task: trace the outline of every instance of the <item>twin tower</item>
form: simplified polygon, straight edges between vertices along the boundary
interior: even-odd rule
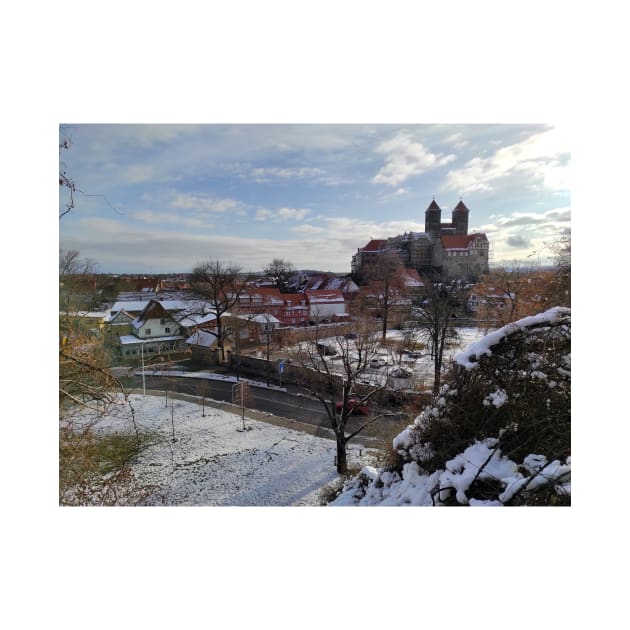
[[[437,239],[443,235],[468,235],[468,226],[469,210],[461,199],[452,212],[452,219],[451,223],[441,223],[441,209],[434,199],[425,212],[425,232],[429,235],[431,239]]]

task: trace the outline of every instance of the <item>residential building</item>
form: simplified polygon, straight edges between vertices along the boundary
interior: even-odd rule
[[[340,290],[305,290],[304,295],[309,308],[309,321],[318,321],[343,319],[348,317],[344,296]]]
[[[120,351],[123,358],[130,358],[134,356],[149,356],[184,352],[187,348],[184,336],[178,322],[174,320],[160,303],[154,300],[150,300],[142,311],[131,323],[131,334],[119,336]]]

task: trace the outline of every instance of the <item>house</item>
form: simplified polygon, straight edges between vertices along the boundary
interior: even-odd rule
[[[317,321],[330,320],[347,317],[346,306],[344,297],[340,290],[305,290],[304,293],[309,310],[309,316],[311,320]]]
[[[149,356],[175,353],[187,351],[187,347],[179,325],[169,314],[161,304],[155,300],[150,300],[142,311],[131,323],[131,334],[119,336],[120,352],[124,358],[136,356]]]
[[[404,288],[405,295],[409,297],[419,297],[422,293],[425,287],[424,283],[422,281],[417,270],[413,268],[405,268],[402,273],[402,284]]]
[[[374,264],[377,262],[380,254],[388,250],[388,243],[387,239],[372,239],[362,248],[357,249],[357,253],[353,255],[351,263],[351,271],[353,278],[362,279],[364,268]]]
[[[181,330],[182,334],[190,335],[197,330],[215,330],[217,327],[217,317],[215,313],[211,312],[203,314],[204,313],[189,312],[191,313],[179,313],[175,318]]]
[[[186,339],[186,343],[191,352],[191,359],[205,363],[219,364],[220,360],[220,353],[218,345],[218,339],[217,335],[207,331],[201,330],[197,330]]]
[[[104,337],[105,343],[111,344],[117,342],[120,335],[129,335],[132,331],[132,326],[135,316],[123,309],[116,311],[111,311],[103,317],[99,325]]]
[[[287,326],[295,326],[303,324],[309,317],[309,308],[303,295],[294,293],[281,293],[277,288],[269,287],[250,287],[240,295],[239,299],[232,309],[236,314],[248,317],[259,315],[269,315],[278,320],[279,324]]]

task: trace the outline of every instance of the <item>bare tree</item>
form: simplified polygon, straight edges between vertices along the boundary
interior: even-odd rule
[[[489,327],[499,327],[527,316],[540,312],[549,308],[548,299],[546,294],[549,283],[553,278],[551,272],[534,268],[530,265],[516,262],[508,266],[494,269],[482,277],[481,281],[473,288],[477,303],[475,310],[479,323]]]
[[[403,296],[404,292],[404,285],[402,278],[404,268],[398,255],[391,251],[385,251],[379,255],[375,261],[365,266],[364,277],[375,301],[375,305],[382,317],[382,339],[386,338],[389,320],[392,309]]]
[[[553,283],[548,288],[548,297],[555,305],[566,306],[570,307],[571,301],[571,230],[567,228],[551,246],[554,257],[555,266]]]
[[[137,482],[129,467],[131,459],[141,447],[141,436],[135,421],[135,413],[124,384],[109,371],[110,358],[99,340],[87,334],[79,316],[67,310],[60,314],[59,333],[59,502],[63,505],[82,505],[86,504],[109,505],[137,503],[148,494],[149,488]],[[127,435],[120,435],[109,438],[97,435],[93,430],[99,421],[114,406],[125,406],[129,413],[131,432]],[[81,410],[88,411],[91,420],[76,422],[76,416]]]
[[[295,271],[295,266],[290,262],[278,258],[274,258],[269,265],[264,268],[263,273],[269,278],[273,280],[277,287],[281,292],[285,292],[288,282]]]
[[[69,150],[72,145],[72,139],[70,133],[70,127],[62,124],[59,129],[59,175],[60,197],[60,204],[59,221],[76,207],[76,197],[77,193],[89,197],[100,197],[111,209],[120,214],[120,211],[116,209],[104,195],[98,194],[89,194],[79,189],[76,184],[74,179],[70,173],[67,165],[63,158],[63,152]]]
[[[79,317],[73,312],[80,306],[95,303],[94,272],[97,264],[89,259],[80,259],[78,250],[60,251],[59,266],[60,297],[59,344],[59,503],[65,505],[82,505],[86,504],[107,505],[134,504],[140,501],[150,492],[150,488],[137,482],[128,466],[129,460],[140,448],[140,434],[136,425],[134,411],[123,383],[108,370],[109,358],[102,345],[94,338],[86,334]],[[96,437],[93,428],[112,405],[124,405],[128,408],[133,432],[127,442],[127,458],[107,465],[102,454],[104,450],[110,453],[115,449],[103,448],[102,439]],[[59,153],[60,157],[59,171],[60,205],[64,193],[68,196],[60,208],[60,220],[75,207],[75,193],[79,191],[62,158],[62,151],[69,149],[71,142],[66,127],[60,127]],[[91,422],[80,424],[74,422],[75,412],[81,408],[91,410],[94,414]],[[119,436],[113,441],[119,443],[125,436]]]
[[[221,359],[225,362],[225,354],[224,343],[230,332],[220,318],[234,305],[238,302],[239,298],[244,291],[245,285],[241,278],[241,268],[233,264],[225,264],[216,259],[198,264],[193,270],[190,281],[191,286],[195,292],[210,302],[211,306],[216,317],[216,323],[217,329],[216,333],[218,346],[221,350]]]
[[[60,126],[59,149],[59,177],[60,193],[65,193],[67,199],[62,203],[63,207],[60,211],[59,219],[69,213],[75,206],[75,194],[77,190],[76,185],[72,177],[68,174],[67,165],[62,159],[62,151],[68,150],[71,145],[71,139],[69,135],[67,127]]]
[[[59,249],[59,277],[60,284],[59,305],[67,315],[73,310],[78,310],[82,308],[89,308],[95,303],[95,279],[94,275],[98,265],[95,261],[86,258],[81,260],[79,250],[67,250]]]
[[[368,400],[385,385],[379,385],[363,388],[360,394],[354,389],[369,367],[371,360],[376,356],[379,346],[378,334],[370,328],[367,320],[357,325],[357,330],[350,340],[346,335],[324,340],[319,335],[320,330],[317,326],[315,336],[312,340],[301,343],[291,358],[302,367],[313,371],[318,378],[301,383],[303,387],[320,401],[325,410],[336,439],[337,451],[336,464],[338,474],[346,474],[348,470],[347,455],[346,449],[348,442],[379,417],[370,414],[356,427],[349,431],[347,426],[349,421],[357,412],[366,408]]]
[[[427,292],[420,308],[415,309],[412,320],[417,328],[419,337],[424,342],[433,361],[434,367],[434,381],[433,390],[434,394],[438,394],[441,384],[441,375],[444,359],[444,354],[447,344],[457,341],[458,335],[455,325],[457,321],[455,317],[459,308],[465,303],[467,291],[459,281],[455,281],[449,284],[441,283],[433,284]]]

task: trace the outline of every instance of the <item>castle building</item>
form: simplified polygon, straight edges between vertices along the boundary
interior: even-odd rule
[[[434,198],[425,212],[425,232],[411,232],[386,239],[372,239],[363,248],[359,248],[352,258],[351,269],[353,277],[359,282],[363,281],[366,267],[374,264],[384,252],[392,252],[399,256],[401,262],[405,267],[415,269],[421,274],[437,279],[444,280],[463,278],[473,281],[488,272],[489,244],[486,234],[480,233],[468,234],[469,218],[469,210],[461,199],[453,210],[450,223],[442,223],[442,211]]]

